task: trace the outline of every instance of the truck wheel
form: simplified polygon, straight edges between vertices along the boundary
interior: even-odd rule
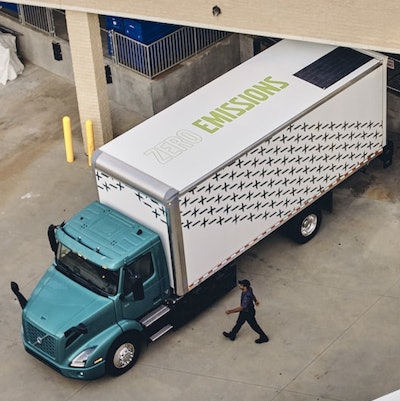
[[[107,355],[106,366],[107,373],[113,376],[120,376],[131,368],[136,362],[138,358],[140,353],[141,343],[138,335],[126,333],[118,338],[114,341],[109,350]]]
[[[322,214],[321,209],[317,207],[308,208],[301,212],[293,218],[289,228],[291,237],[299,244],[303,244],[311,240],[317,233],[320,227],[322,219]]]

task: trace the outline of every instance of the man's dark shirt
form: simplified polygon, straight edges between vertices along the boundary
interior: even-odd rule
[[[241,308],[242,306],[244,312],[250,313],[254,313],[255,311],[254,305],[253,303],[254,299],[254,295],[252,290],[253,289],[249,288],[247,290],[242,292],[241,297]]]

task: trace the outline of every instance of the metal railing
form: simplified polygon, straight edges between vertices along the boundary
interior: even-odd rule
[[[126,67],[150,78],[154,77],[178,64],[229,35],[231,33],[219,31],[189,27],[183,27],[156,41],[147,45],[112,30],[107,31],[107,39],[108,53],[112,58],[113,62]]]
[[[28,25],[37,29],[44,33],[48,34],[55,37],[59,37],[68,40],[67,27],[66,29],[65,11],[63,10],[46,8],[45,7],[33,6],[10,3],[10,8],[2,7],[1,12],[12,18],[17,18],[22,25]]]
[[[150,44],[145,44],[112,30],[101,29],[104,52],[105,56],[111,57],[114,63],[128,68],[151,79],[187,59],[195,55],[206,48],[228,36],[229,32],[220,31],[190,27],[182,27],[168,35]],[[68,40],[64,10],[18,4],[18,16],[21,23],[31,26],[54,37],[60,37]]]
[[[20,22],[24,24],[30,25],[44,32],[48,33],[53,36],[55,36],[55,27],[53,14],[52,9],[42,7],[34,6],[22,5],[18,5]]]

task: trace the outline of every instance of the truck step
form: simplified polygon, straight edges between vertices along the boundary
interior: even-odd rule
[[[156,321],[158,320],[170,311],[169,307],[165,305],[161,305],[150,313],[142,318],[140,322],[143,326],[148,327]]]
[[[153,343],[155,341],[162,336],[168,332],[173,328],[173,326],[169,324],[168,324],[165,326],[160,330],[151,336],[150,339]]]

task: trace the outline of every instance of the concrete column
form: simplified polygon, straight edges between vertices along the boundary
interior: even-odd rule
[[[111,116],[107,86],[106,82],[102,46],[99,22],[97,14],[90,14],[83,12],[66,10],[66,17],[71,53],[78,104],[81,123],[82,135],[86,152],[87,150],[85,130],[85,121],[92,120],[93,124],[95,143],[96,148],[109,141],[113,138]]]

